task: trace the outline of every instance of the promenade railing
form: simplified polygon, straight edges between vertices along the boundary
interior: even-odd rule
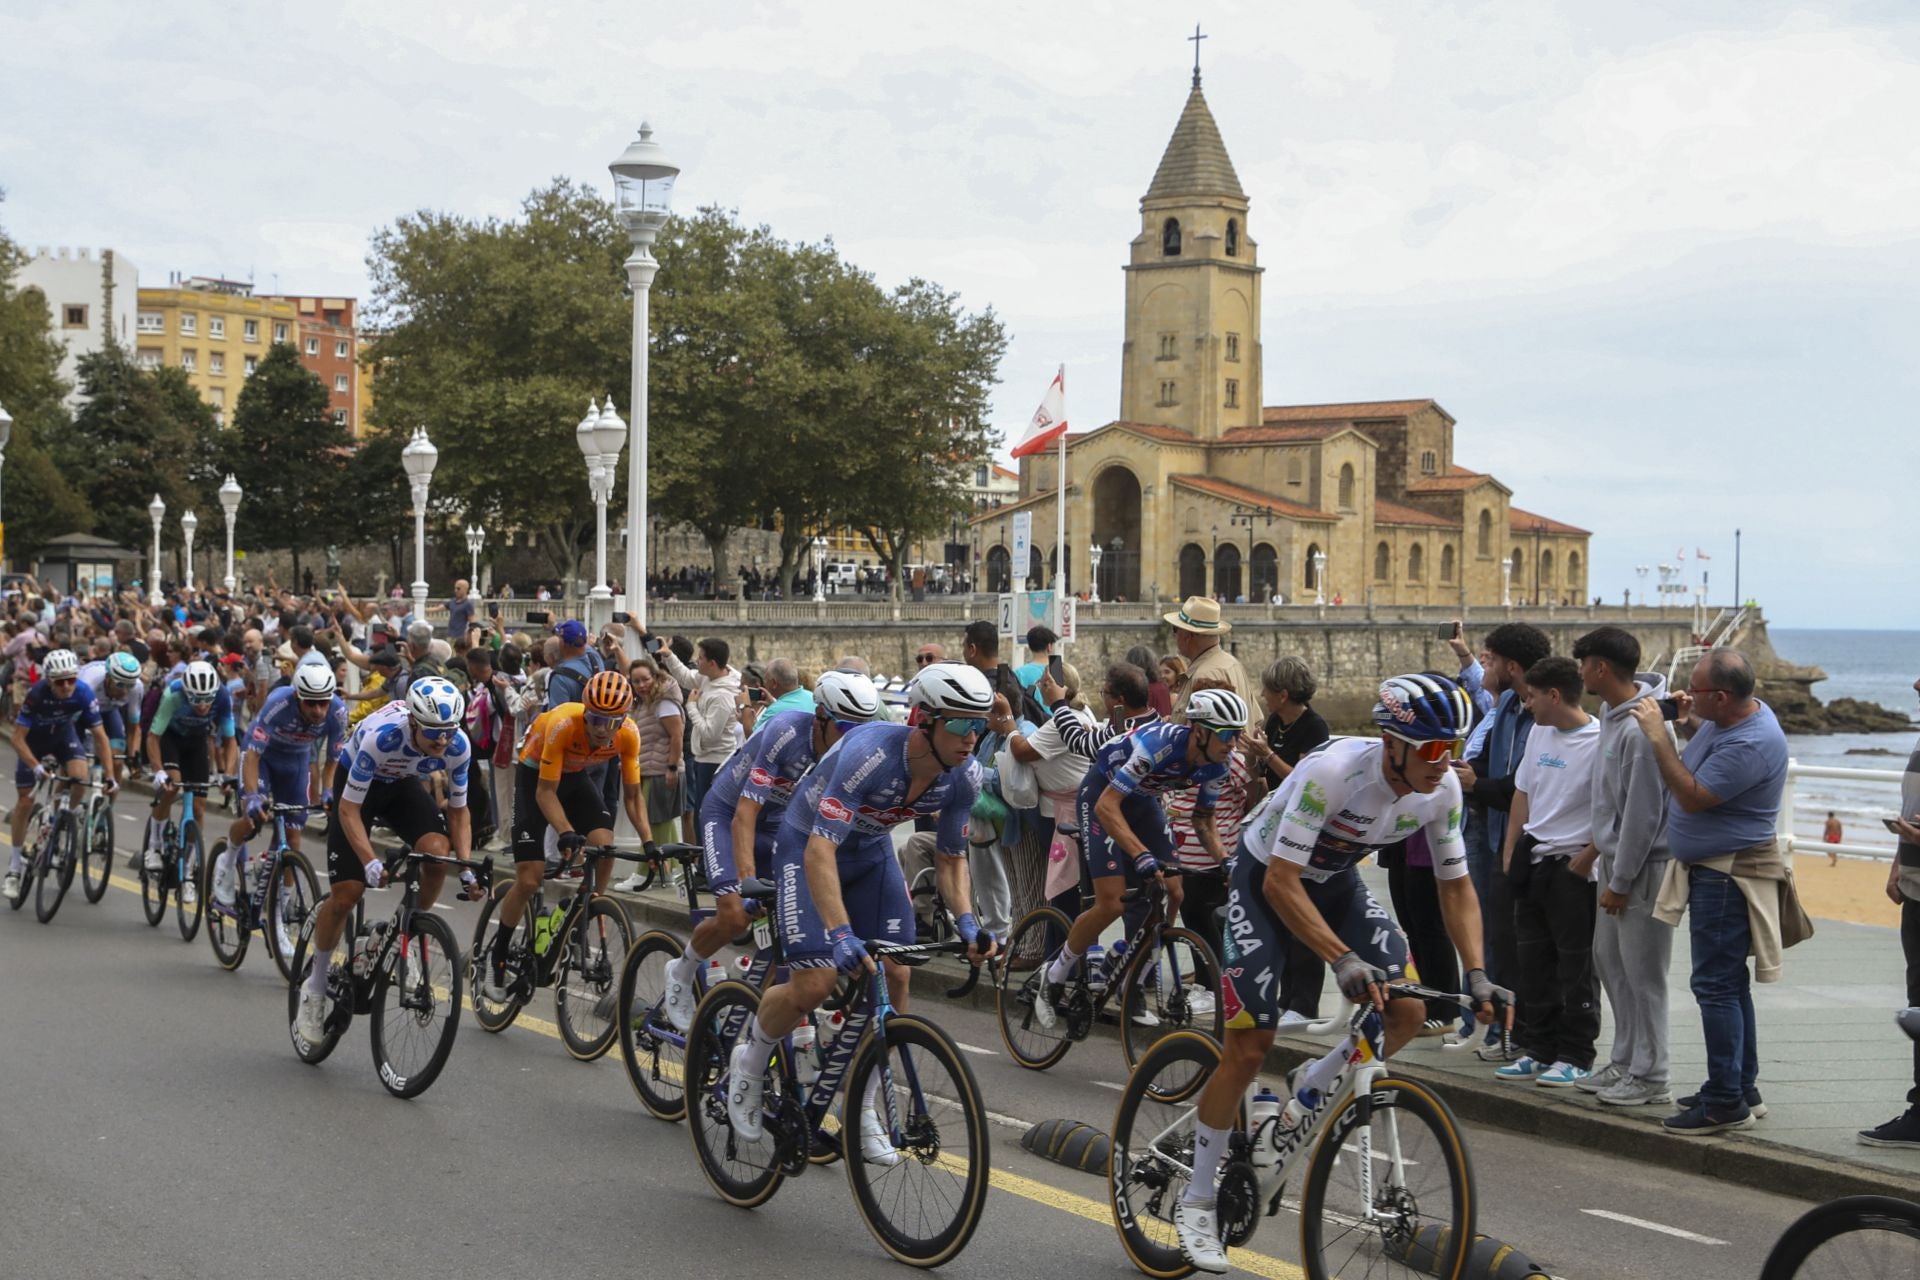
[[[1884,783],[1889,791],[1885,812],[1886,817],[1895,817],[1900,811],[1900,787],[1905,775],[1902,771],[1802,765],[1790,758],[1776,826],[1778,836],[1789,853],[1833,853],[1878,859],[1892,859],[1896,852],[1891,833],[1887,835],[1888,844],[1862,844],[1857,842],[1827,843],[1821,838],[1796,835],[1794,825],[1800,780],[1812,778],[1857,783]],[[1816,807],[1808,812],[1818,821],[1821,810]]]

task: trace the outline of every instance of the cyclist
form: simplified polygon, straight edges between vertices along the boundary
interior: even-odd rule
[[[1372,717],[1382,737],[1337,739],[1306,756],[1246,824],[1231,870],[1221,996],[1227,1025],[1221,1062],[1198,1102],[1193,1178],[1174,1214],[1180,1247],[1194,1267],[1217,1273],[1228,1269],[1215,1211],[1216,1177],[1241,1098],[1266,1058],[1280,1014],[1284,956],[1295,938],[1326,960],[1343,995],[1356,1003],[1370,1001],[1382,1011],[1389,1055],[1416,1035],[1426,1015],[1422,1000],[1386,998],[1384,984],[1405,974],[1407,942],[1358,877],[1358,862],[1379,849],[1424,831],[1431,849],[1446,928],[1467,967],[1467,984],[1481,1022],[1488,1025],[1512,1003],[1512,994],[1490,983],[1482,966],[1481,919],[1465,862],[1459,785],[1450,767],[1471,727],[1471,704],[1454,680],[1430,673],[1392,677],[1382,684]],[[1339,1050],[1294,1072],[1295,1092],[1325,1084],[1339,1067]]]
[[[466,799],[471,748],[460,726],[466,701],[449,679],[424,676],[410,683],[404,699],[387,705],[362,722],[335,759],[327,836],[329,894],[316,910],[311,951],[313,963],[300,1003],[294,1030],[311,1045],[323,1039],[327,1007],[326,987],[335,947],[365,889],[383,884],[387,870],[373,848],[368,830],[376,820],[386,823],[408,848],[435,855],[471,856],[471,828]],[[445,879],[445,866],[428,863],[421,871],[417,907],[430,910]],[[443,816],[427,784],[439,772],[447,774],[447,811]]]
[[[18,893],[25,861],[21,846],[32,810],[32,789],[49,774],[40,761],[52,756],[69,779],[68,796],[75,797],[88,775],[86,754],[76,729],[87,728],[97,757],[106,763],[109,795],[117,789],[117,771],[113,763],[112,750],[94,691],[79,679],[80,663],[71,649],[49,651],[41,666],[41,679],[26,692],[17,716],[11,742],[16,756],[17,801],[12,814],[10,832],[11,858],[0,892],[10,897]]]
[[[614,819],[603,798],[598,765],[619,758],[624,812],[650,853],[654,845],[641,789],[639,728],[627,716],[634,695],[626,675],[606,669],[587,678],[579,702],[564,702],[539,715],[530,727],[522,749],[515,789],[512,847],[515,861],[515,879],[500,900],[487,971],[488,994],[496,1000],[507,998],[506,953],[527,902],[538,889],[546,870],[546,837],[550,828],[557,833],[557,847],[568,860],[582,846],[612,844]],[[593,894],[604,893],[612,871],[611,860],[597,867]]]
[[[1246,702],[1231,690],[1209,689],[1192,694],[1185,709],[1186,723],[1154,722],[1100,746],[1079,789],[1077,804],[1084,860],[1094,884],[1095,900],[1077,918],[1060,953],[1052,961],[1034,1003],[1035,1020],[1045,1029],[1057,1025],[1056,1004],[1086,951],[1123,912],[1123,892],[1146,878],[1153,878],[1167,890],[1166,914],[1172,918],[1181,900],[1179,882],[1165,877],[1179,874],[1170,827],[1158,796],[1195,787],[1194,827],[1207,854],[1220,863],[1225,860],[1212,814],[1232,749],[1250,716]]]
[[[852,729],[831,748],[789,802],[774,848],[776,915],[790,977],[768,991],[731,1059],[726,1104],[730,1123],[745,1141],[759,1140],[766,1068],[776,1044],[831,993],[837,971],[870,975],[875,969],[862,941],[913,942],[912,904],[888,832],[891,827],[923,816],[936,819],[938,889],[958,914],[957,927],[974,965],[994,954],[995,939],[979,926],[971,909],[966,831],[983,776],[971,753],[995,699],[985,675],[960,663],[936,663],[923,668],[908,691],[909,705],[919,713],[916,726],[872,723]],[[861,1106],[861,1155],[871,1163],[894,1164],[899,1160],[875,1111],[878,1072]],[[890,965],[887,978],[895,1007],[907,1008],[907,969]]]
[[[667,967],[664,1007],[671,1022],[684,1034],[691,1026],[696,1000],[694,981],[699,966],[746,928],[746,912],[738,886],[743,878],[771,879],[773,850],[779,828],[797,784],[819,759],[850,730],[885,716],[878,690],[867,676],[834,670],[820,676],[812,692],[813,709],[787,711],[763,717],[754,734],[721,767],[702,804],[700,828],[708,886],[714,901],[714,914],[695,928],[684,953]]]
[[[212,663],[195,659],[164,689],[147,735],[146,750],[157,781],[144,851],[146,870],[157,873],[163,866],[164,828],[179,782],[203,783],[209,780],[212,742],[219,742],[221,769],[230,774],[236,766],[235,722],[231,702]],[[178,887],[183,901],[194,902],[198,889],[189,882]]]
[[[141,723],[141,710],[146,691],[139,662],[131,653],[121,650],[82,665],[79,670],[79,680],[92,690],[101,707],[104,726],[114,754],[123,759],[129,754],[129,745]]]
[[[289,847],[300,849],[305,807],[317,796],[319,806],[330,807],[333,793],[325,787],[324,762],[337,754],[346,735],[346,706],[337,694],[334,673],[322,663],[297,666],[291,685],[271,691],[247,732],[241,767],[241,789],[245,810],[229,828],[229,847],[215,863],[213,882],[214,899],[221,907],[233,908],[237,885],[236,869],[249,841],[259,832],[268,801],[303,807],[302,813],[289,815],[286,828]]]

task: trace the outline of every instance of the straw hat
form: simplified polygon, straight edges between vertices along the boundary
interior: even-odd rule
[[[1231,630],[1231,624],[1222,620],[1220,606],[1215,600],[1202,596],[1192,596],[1187,599],[1178,611],[1163,615],[1165,621],[1176,628],[1200,634],[1223,634]]]

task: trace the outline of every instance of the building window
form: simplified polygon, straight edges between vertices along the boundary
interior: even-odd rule
[[[255,373],[257,366],[257,358],[250,355],[245,357],[244,368],[244,375],[250,377]]]
[[[336,393],[343,394],[347,393],[349,389],[348,382],[348,376],[344,374],[339,374],[335,376],[334,385],[334,389]]]
[[[285,343],[288,339],[288,326],[284,323],[275,323],[273,330],[273,339],[275,343]],[[249,320],[248,325],[249,332],[248,340],[254,340],[254,323]]]
[[[181,368],[190,372],[196,370],[197,353],[193,350],[183,350],[181,354]]]
[[[1386,582],[1390,575],[1390,546],[1384,541],[1377,545],[1374,558],[1374,577],[1376,581]]]
[[[243,322],[243,338],[245,342],[255,343],[259,342],[259,326],[257,321],[249,319]],[[276,332],[276,340],[281,334],[277,327]]]
[[[347,341],[336,341],[335,347],[336,359],[345,359],[349,358],[349,345]]]
[[[343,428],[347,426],[347,411],[344,409],[336,409],[333,413],[333,421],[335,426]]]
[[[1455,552],[1450,543],[1443,547],[1441,562],[1441,582],[1450,583],[1454,580],[1455,564]]]
[[[1287,483],[1292,486],[1297,486],[1303,484],[1304,476],[1304,462],[1302,456],[1297,452],[1293,452],[1288,456],[1287,471]]]
[[[208,390],[209,403],[217,409],[224,408],[224,389],[216,387]]]
[[[1178,354],[1177,345],[1177,335],[1172,332],[1164,332],[1159,335],[1159,359],[1164,360],[1176,359]]]
[[[69,329],[83,329],[87,327],[88,306],[84,304],[65,304],[63,308],[63,327]]]
[[[1238,401],[1239,385],[1237,379],[1227,379],[1225,383],[1225,408],[1238,408]]]
[[[1421,473],[1425,475],[1437,475],[1437,453],[1431,449],[1422,452],[1420,462]]]
[[[138,313],[136,328],[138,333],[147,334],[156,334],[164,332],[164,316],[159,312],[142,312]]]
[[[1410,549],[1408,557],[1408,577],[1411,582],[1423,582],[1424,570],[1424,554],[1422,545],[1416,542]]]
[[[1170,217],[1164,221],[1162,231],[1162,246],[1163,256],[1179,256],[1181,252],[1181,228],[1178,219]]]
[[[1492,515],[1490,511],[1482,508],[1478,518],[1476,545],[1476,554],[1481,557],[1491,556],[1490,541],[1492,525]]]
[[[1578,551],[1570,551],[1567,556],[1566,567],[1566,585],[1571,590],[1580,589],[1582,585],[1581,572],[1581,559]]]
[[[1240,359],[1240,336],[1236,333],[1228,333],[1225,338],[1226,360],[1237,363]]]
[[[213,418],[217,427],[224,429],[226,425],[224,410],[216,408],[213,412]]]
[[[151,348],[138,350],[136,360],[141,368],[147,370],[153,370],[160,367],[162,356],[160,351]]]
[[[1338,504],[1341,509],[1348,510],[1354,509],[1354,497],[1355,473],[1351,464],[1343,464],[1339,474],[1338,489]]]
[[[179,317],[179,330],[182,335],[195,335],[197,331],[197,315],[193,313],[181,313]]]
[[[1225,246],[1225,254],[1230,257],[1237,257],[1240,237],[1237,219],[1229,218],[1226,225]]]
[[[225,339],[225,317],[214,316],[209,318],[209,336],[214,339]]]
[[[975,476],[975,487],[983,489],[989,485],[989,465],[982,464],[977,466]]]
[[[1174,380],[1162,380],[1160,384],[1160,397],[1157,403],[1161,406],[1171,406],[1177,403],[1176,399],[1177,385]]]
[[[1304,573],[1303,580],[1306,590],[1319,590],[1321,585],[1316,570],[1316,558],[1320,553],[1320,546],[1315,543],[1308,546],[1304,559]]]
[[[319,339],[310,337],[306,339],[305,348],[305,352],[308,357],[318,357],[319,351]]]
[[[209,373],[215,375],[224,375],[225,371],[224,362],[224,353],[211,351],[209,359]]]

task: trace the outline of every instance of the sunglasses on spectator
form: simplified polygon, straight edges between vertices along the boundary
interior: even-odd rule
[[[967,718],[963,719],[943,719],[939,721],[940,726],[951,734],[962,737],[984,733],[987,727],[987,721],[983,718]]]
[[[1429,763],[1437,763],[1453,758],[1459,758],[1464,752],[1464,740],[1417,741],[1397,734],[1387,734],[1411,747],[1419,758]]]
[[[917,654],[915,657],[916,664],[922,666],[928,665],[938,660],[934,655],[928,654]]]
[[[617,725],[622,717],[590,711],[583,711],[583,718],[588,728],[595,730],[605,730],[610,729]]]
[[[458,726],[436,727],[420,727],[418,731],[424,740],[432,742],[450,742],[459,731]]]

